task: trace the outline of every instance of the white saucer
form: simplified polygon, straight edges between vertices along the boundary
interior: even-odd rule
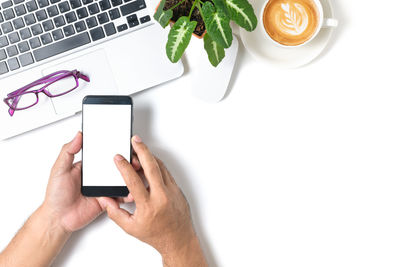
[[[256,29],[252,32],[248,32],[240,27],[240,36],[245,47],[249,52],[253,56],[257,59],[273,64],[273,65],[285,68],[296,68],[309,63],[317,57],[322,52],[329,42],[335,28],[333,27],[322,28],[316,37],[311,41],[309,43],[299,47],[293,47],[287,48],[278,46],[270,40],[265,37],[265,33],[263,29],[262,20],[258,16],[258,24]],[[335,18],[330,0],[320,0],[324,10],[324,18]],[[262,7],[266,0],[250,0],[251,4],[252,4],[256,14],[260,14]]]

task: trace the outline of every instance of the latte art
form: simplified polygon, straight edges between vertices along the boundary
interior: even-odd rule
[[[291,46],[299,45],[305,42],[313,36],[319,24],[319,17],[318,10],[313,0],[270,0],[264,9],[263,18],[263,24],[268,34],[272,39],[281,44]]]
[[[301,5],[295,2],[292,6],[290,3],[282,3],[281,6],[284,16],[278,13],[275,17],[275,24],[280,25],[282,31],[290,35],[299,35],[303,33],[306,29],[308,25],[308,16],[305,8]]]

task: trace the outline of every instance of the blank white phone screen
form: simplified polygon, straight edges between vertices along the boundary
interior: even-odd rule
[[[132,109],[131,105],[91,104],[83,104],[83,152],[82,157],[83,167],[82,172],[83,182],[83,186],[126,186],[124,181],[115,165],[113,158],[117,153],[123,156],[128,160],[130,159],[131,119]]]

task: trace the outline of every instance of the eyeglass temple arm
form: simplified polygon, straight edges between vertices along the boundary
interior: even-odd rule
[[[90,82],[90,78],[87,76],[78,71],[76,71],[76,75],[77,77],[82,79],[86,81],[86,82]]]

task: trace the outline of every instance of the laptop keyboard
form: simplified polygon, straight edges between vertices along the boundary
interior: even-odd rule
[[[6,74],[31,65],[85,45],[92,44],[119,36],[127,30],[149,22],[151,18],[148,14],[138,18],[138,11],[146,8],[145,0],[18,0],[8,0],[0,4],[0,77]]]

